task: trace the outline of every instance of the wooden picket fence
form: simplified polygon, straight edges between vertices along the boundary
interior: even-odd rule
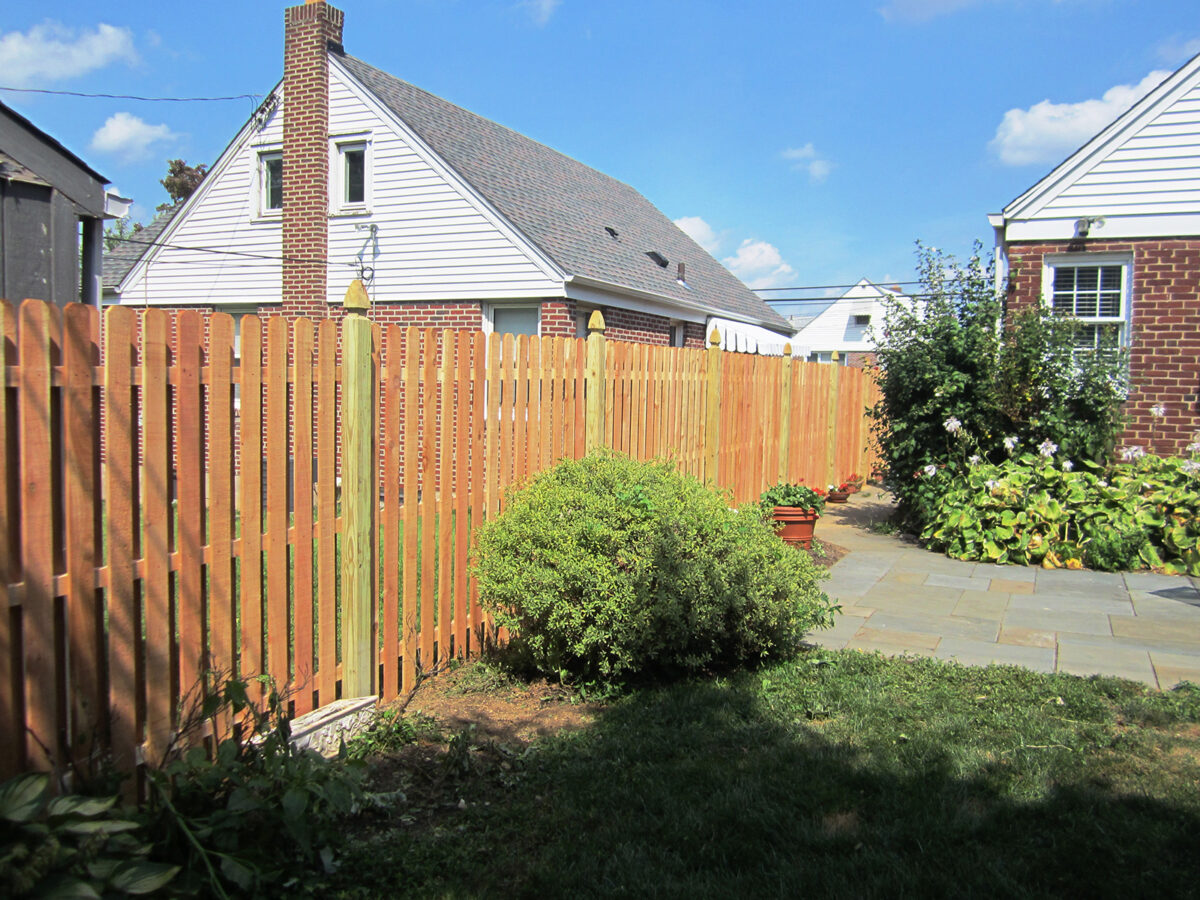
[[[640,458],[666,457],[746,503],[779,478],[821,484],[872,468],[864,409],[877,399],[872,379],[860,370],[707,350],[663,348],[606,341],[599,327],[586,339],[542,338],[371,325],[362,358],[343,358],[355,342],[339,340],[351,321],[244,317],[236,357],[233,320],[227,315],[111,307],[105,311],[26,300],[18,310],[0,300],[0,593],[0,777],[26,768],[63,769],[109,758],[122,770],[160,759],[180,722],[183,700],[211,688],[215,673],[249,677],[264,673],[290,692],[296,715],[329,704],[351,683],[390,700],[442,658],[473,653],[494,637],[468,569],[472,529],[502,509],[507,488],[565,457],[577,458],[602,444]],[[364,475],[347,469],[349,434],[364,428],[371,443]],[[364,385],[350,377],[366,378],[366,422],[341,404]],[[369,551],[347,542],[366,523]]]

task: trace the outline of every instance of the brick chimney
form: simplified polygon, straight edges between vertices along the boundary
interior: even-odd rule
[[[329,188],[329,80],[328,49],[331,44],[341,48],[344,13],[321,0],[308,0],[302,5],[286,8],[283,95],[283,140],[282,285],[283,311],[289,314],[324,316],[326,312]]]

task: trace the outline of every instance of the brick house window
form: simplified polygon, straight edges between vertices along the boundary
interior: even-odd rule
[[[502,306],[495,305],[490,308],[488,319],[489,330],[499,334],[505,334],[537,336],[539,332],[540,307],[536,305]]]
[[[332,176],[331,183],[331,202],[334,212],[353,213],[365,212],[369,204],[370,186],[370,163],[369,142],[360,137],[353,140],[340,140],[335,142],[331,163]]]
[[[273,150],[258,153],[259,216],[281,215],[283,203],[283,190],[282,152]]]
[[[1057,314],[1076,318],[1081,323],[1076,338],[1078,352],[1114,352],[1128,345],[1129,297],[1129,262],[1121,259],[1098,259],[1093,257],[1084,261],[1072,259],[1047,259],[1047,291],[1050,308]]]

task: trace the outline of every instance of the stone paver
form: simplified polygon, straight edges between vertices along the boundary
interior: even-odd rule
[[[856,496],[846,508],[828,509],[818,526],[818,536],[852,551],[834,566],[824,589],[843,606],[843,614],[833,629],[810,636],[810,641],[821,646],[954,659],[969,665],[1014,664],[1041,671],[1124,677],[1166,689],[1184,680],[1200,683],[1200,580],[1149,573],[1110,573],[1003,566],[954,560],[921,549],[901,536],[872,534],[865,525],[886,518],[891,509],[877,492],[868,490]]]

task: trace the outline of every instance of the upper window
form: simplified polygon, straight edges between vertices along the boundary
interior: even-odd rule
[[[368,142],[361,140],[337,142],[333,161],[332,200],[335,211],[353,212],[366,209],[368,205],[369,169]]]
[[[1115,351],[1128,343],[1128,265],[1122,261],[1089,261],[1085,263],[1070,261],[1050,261],[1049,298],[1052,310],[1057,314],[1073,317],[1081,322],[1076,339],[1078,351]]]
[[[259,207],[260,215],[277,215],[281,213],[283,204],[283,167],[282,153],[278,151],[261,152],[258,157],[259,199]]]

